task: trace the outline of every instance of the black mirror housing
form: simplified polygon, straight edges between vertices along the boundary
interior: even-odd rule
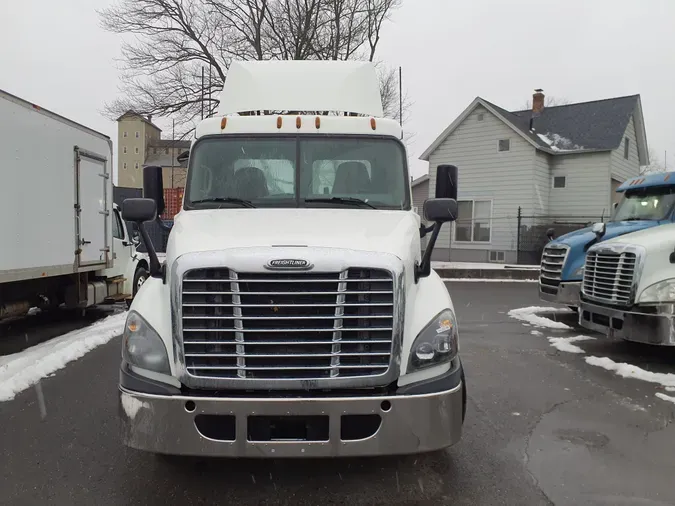
[[[128,199],[125,199],[122,204],[122,216],[124,220],[137,223],[141,223],[155,220],[157,213],[157,205],[155,201],[148,198],[132,198]]]
[[[438,199],[450,199],[457,200],[458,192],[458,168],[453,165],[440,165],[437,167],[436,178],[436,184],[435,197]]]
[[[555,235],[555,231],[553,228],[549,228],[546,232],[546,235],[549,240],[553,240]]]
[[[151,199],[155,201],[156,205],[156,214],[159,215],[163,214],[165,207],[164,197],[163,176],[162,167],[158,166],[144,166],[143,181],[143,197],[147,199]]]
[[[445,223],[455,221],[457,217],[458,209],[458,205],[456,200],[451,198],[433,198],[425,201],[423,207],[425,219],[435,223]]]

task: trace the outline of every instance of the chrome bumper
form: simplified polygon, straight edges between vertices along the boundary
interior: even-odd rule
[[[557,288],[557,292],[555,294],[542,291],[542,284],[539,282],[539,295],[541,300],[557,303],[569,306],[579,306],[580,298],[581,281],[577,282],[561,282]],[[557,287],[552,287],[548,285],[543,285],[550,289],[554,289]]]
[[[329,398],[231,398],[168,396],[146,394],[130,391],[120,387],[120,415],[122,423],[122,439],[127,446],[156,453],[201,456],[278,458],[287,457],[324,457],[371,456],[421,453],[445,448],[459,441],[462,431],[462,411],[464,390],[461,383],[451,390],[429,394],[417,395]],[[304,419],[321,419],[325,426],[324,436],[308,438],[291,438],[257,441],[251,427],[257,417],[275,417],[282,420],[286,417],[293,417],[302,424]],[[348,415],[376,415],[380,417],[380,427],[374,426],[371,435],[365,438],[344,440],[341,431]],[[230,437],[215,439],[211,431],[229,425],[231,429]],[[358,425],[360,419],[351,418]]]
[[[642,343],[666,346],[675,346],[675,305],[665,305],[659,307],[659,312],[655,314],[636,311],[624,311],[597,305],[582,301],[579,313],[579,324],[583,327],[603,334],[609,337],[615,337],[630,341]],[[635,309],[640,309],[636,305]]]

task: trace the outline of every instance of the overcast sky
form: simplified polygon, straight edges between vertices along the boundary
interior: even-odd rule
[[[675,94],[672,90],[675,73],[675,0],[572,0],[556,1],[534,0],[407,0],[384,31],[378,56],[388,64],[403,67],[404,85],[413,104],[406,129],[416,134],[410,149],[414,175],[425,173],[428,164],[415,160],[434,139],[478,95],[510,110],[522,108],[536,88],[543,88],[546,94],[577,102],[639,93],[642,99],[649,145],[662,160],[668,151],[668,167],[675,170]],[[120,54],[120,37],[101,30],[95,9],[110,5],[112,0],[24,0],[5,2],[0,42],[0,88],[116,138],[116,125],[102,116],[103,105],[118,94],[118,72],[115,60]]]

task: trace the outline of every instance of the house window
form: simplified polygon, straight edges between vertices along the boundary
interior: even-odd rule
[[[458,203],[458,216],[455,225],[455,241],[460,242],[469,242],[488,243],[491,239],[491,224],[492,204],[492,200],[475,200],[460,200]]]
[[[630,139],[626,137],[624,141],[624,158],[627,159],[629,158],[630,143]]]
[[[139,168],[139,164],[137,161],[135,164],[135,169],[138,169]]]
[[[127,163],[125,161],[123,164],[123,169],[125,169],[126,171],[127,167]]]
[[[127,152],[127,148],[125,145],[123,148],[123,153],[126,154]]]
[[[135,149],[135,153],[138,154],[139,154],[139,149],[137,146]]]
[[[127,131],[124,131],[123,133],[123,137],[126,138],[127,138],[128,134]]]
[[[499,140],[499,151],[501,152],[510,150],[510,140],[508,139],[501,139],[503,140]]]
[[[559,189],[566,188],[566,177],[564,176],[555,176],[553,179],[553,188],[555,189]]]
[[[479,121],[479,122],[484,120],[484,115],[483,113],[479,113],[478,115],[477,113],[477,121]]]
[[[490,251],[489,254],[489,262],[504,263],[505,261],[505,252],[503,251]]]
[[[135,137],[138,138],[140,137],[140,134],[137,130],[135,133]]]

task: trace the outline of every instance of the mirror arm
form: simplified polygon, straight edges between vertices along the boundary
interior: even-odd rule
[[[417,283],[421,278],[430,276],[431,270],[431,258],[434,247],[442,226],[442,222],[437,222],[432,227],[432,234],[428,242],[424,255],[420,264],[416,266],[415,275],[415,282]]]
[[[428,233],[433,231],[435,225],[432,224],[431,226],[427,227],[423,226],[425,225],[423,223],[420,227],[419,232],[420,230],[420,238],[425,238]]]
[[[137,223],[142,239],[145,244],[147,252],[149,259],[149,274],[153,277],[162,277],[162,269],[156,251],[143,222],[139,222]]]

